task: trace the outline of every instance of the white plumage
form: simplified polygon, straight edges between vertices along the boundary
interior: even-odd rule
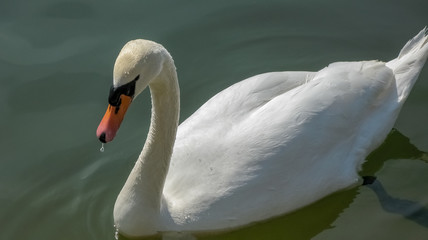
[[[133,68],[126,74],[115,73],[114,86],[122,86],[134,78],[128,73],[134,71],[144,79],[137,81],[136,95],[150,85],[153,103],[152,123],[145,147],[117,200],[114,213],[115,223],[121,233],[131,236],[139,236],[171,231],[213,231],[237,227],[295,210],[334,192],[359,183],[358,172],[367,155],[381,144],[393,126],[397,116],[428,56],[428,42],[425,29],[403,47],[398,58],[386,63],[378,61],[344,62],[333,63],[318,72],[277,72],[261,74],[237,83],[214,96],[178,127],[174,146],[174,136],[178,121],[179,100],[178,85],[173,62],[167,51],[158,44],[143,40],[137,40],[127,44],[119,55],[114,69],[124,69],[123,65],[136,66],[144,59],[145,67]],[[152,67],[160,70],[158,75],[145,79],[144,69]],[[129,55],[136,51],[145,53],[136,60],[129,60]]]

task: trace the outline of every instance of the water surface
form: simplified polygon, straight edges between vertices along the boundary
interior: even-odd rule
[[[133,38],[146,38],[162,43],[171,53],[176,63],[180,82],[182,107],[181,120],[185,119],[214,94],[240,80],[261,72],[291,70],[318,70],[335,61],[376,59],[387,60],[394,58],[406,41],[428,24],[428,2],[420,0],[393,1],[291,1],[123,1],[117,2],[68,0],[16,1],[7,0],[0,3],[0,166],[0,239],[114,239],[112,212],[114,201],[139,153],[147,132],[150,113],[150,100],[148,92],[139,97],[130,109],[115,142],[107,145],[104,153],[100,153],[100,144],[95,136],[95,130],[106,108],[114,60],[123,44]],[[337,193],[294,213],[230,232],[198,238],[208,239],[422,239],[428,236],[428,194],[426,186],[428,179],[428,164],[420,159],[420,152],[414,149],[428,150],[428,70],[426,66],[394,126],[399,130],[377,154],[373,154],[369,162],[380,163],[366,166],[364,170],[378,176],[379,185],[370,188],[360,187]]]

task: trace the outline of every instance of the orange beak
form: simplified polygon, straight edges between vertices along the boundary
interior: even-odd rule
[[[101,142],[106,143],[112,141],[116,134],[128,108],[132,101],[132,97],[124,95],[120,95],[121,102],[119,106],[113,106],[109,104],[106,112],[97,129],[96,134]]]

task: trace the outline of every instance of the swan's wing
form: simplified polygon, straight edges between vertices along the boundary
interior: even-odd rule
[[[209,100],[179,126],[178,139],[184,139],[191,135],[198,134],[202,134],[201,138],[207,137],[207,131],[216,131],[217,136],[221,132],[228,132],[232,127],[236,126],[238,120],[246,118],[248,114],[267,103],[272,99],[311,80],[314,76],[314,72],[270,72],[251,77],[235,84],[217,94]]]
[[[353,63],[335,63],[317,73],[281,73],[262,75],[245,80],[223,91],[211,99],[179,127],[176,143],[168,175],[165,184],[164,195],[169,212],[176,223],[198,229],[236,226],[266,218],[299,208],[328,194],[348,186],[357,180],[357,170],[366,155],[385,137],[396,118],[396,108],[394,104],[394,77],[391,70],[382,63],[373,61]]]

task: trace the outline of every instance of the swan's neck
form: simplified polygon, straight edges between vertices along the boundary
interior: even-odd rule
[[[114,212],[116,224],[122,229],[128,224],[140,228],[145,225],[148,228],[156,228],[156,223],[159,216],[163,188],[166,175],[168,171],[169,165],[177,130],[179,118],[179,87],[175,68],[172,59],[168,59],[164,64],[163,70],[155,80],[149,85],[152,97],[152,113],[149,133],[139,158],[122,190],[117,199]]]
[[[148,186],[147,193],[156,200],[156,208],[159,207],[164,181],[167,173],[175,139],[178,125],[179,115],[179,88],[174,65],[169,64],[165,64],[164,70],[160,75],[156,82],[150,85],[150,89],[152,98],[152,112],[150,128],[143,150],[138,160],[144,166],[141,170],[140,174],[142,178],[147,177],[144,184]]]

